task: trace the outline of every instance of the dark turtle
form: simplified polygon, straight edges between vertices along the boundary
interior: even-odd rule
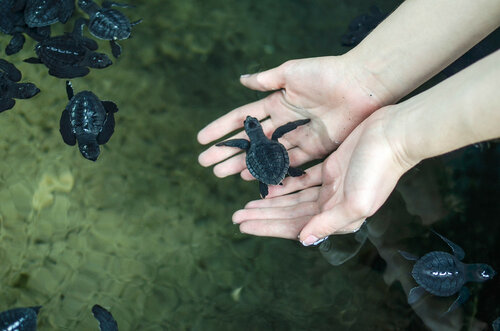
[[[259,182],[260,193],[263,199],[268,195],[268,189],[267,185],[276,185],[280,184],[287,174],[294,177],[303,175],[305,172],[298,168],[289,167],[289,159],[287,149],[277,140],[285,134],[295,129],[299,126],[308,123],[311,119],[305,119],[287,123],[277,128],[272,135],[271,140],[266,137],[258,120],[252,116],[247,116],[244,122],[244,128],[250,140],[242,139],[234,139],[221,142],[216,144],[216,146],[227,146],[240,148],[246,150],[246,164],[249,171]]]
[[[60,120],[60,132],[65,143],[72,146],[78,142],[79,149],[82,155],[89,160],[96,161],[100,151],[99,145],[105,144],[110,138],[114,131],[115,122],[114,117],[114,113],[118,111],[116,104],[110,101],[100,101],[98,97],[90,91],[83,91],[73,96],[73,89],[71,83],[67,80],[66,87],[69,102],[62,114]]]
[[[18,83],[21,79],[22,76],[20,71],[12,64],[5,60],[0,59],[0,112],[10,109],[16,104],[14,98],[21,99],[29,99],[41,91],[32,83]]]
[[[383,14],[378,7],[374,6],[370,6],[370,13],[361,15],[353,19],[350,23],[348,27],[348,31],[341,37],[341,42],[343,46],[355,46],[361,42],[375,27],[387,17],[387,14]]]
[[[121,47],[115,42],[118,40],[123,40],[129,38],[131,33],[131,27],[141,22],[143,20],[139,20],[131,23],[129,19],[124,14],[117,10],[110,8],[114,6],[125,8],[134,7],[127,4],[122,4],[109,1],[103,1],[101,8],[92,0],[79,0],[78,4],[81,9],[88,14],[89,18],[87,22],[88,27],[91,34],[100,39],[109,40],[110,42],[112,53],[116,58],[120,56],[121,52]]]
[[[12,35],[12,37],[5,49],[6,54],[9,55],[15,54],[21,50],[25,42],[25,38],[23,33],[26,33],[35,40],[40,41],[46,38],[50,35],[50,28],[29,28],[24,20],[23,5],[13,0],[0,0],[0,31],[6,34]]]
[[[414,266],[411,274],[419,286],[412,288],[408,296],[408,303],[412,304],[419,300],[426,291],[437,296],[447,297],[459,292],[459,296],[446,312],[446,314],[456,309],[468,299],[469,295],[469,290],[463,285],[467,282],[483,282],[494,277],[495,273],[491,266],[484,264],[466,264],[461,261],[465,255],[463,249],[441,235],[433,231],[437,235],[449,245],[453,252],[453,255],[440,251],[433,251],[419,258],[409,253],[402,251],[399,252],[405,259],[417,261]]]
[[[17,0],[16,7],[24,7],[24,20],[29,27],[41,27],[50,25],[57,22],[66,23],[74,12],[75,6],[74,0]]]
[[[105,68],[113,63],[106,54],[95,52],[98,47],[97,43],[93,40],[82,36],[82,32],[84,23],[84,19],[79,19],[75,24],[73,32],[62,35],[49,38],[38,43],[35,48],[38,58],[33,57],[23,60],[29,63],[44,63],[49,69],[49,74],[61,78],[67,78],[82,77],[88,74],[90,71],[88,67],[95,68]]]
[[[41,306],[36,307],[20,308],[11,309],[0,313],[0,330],[25,331],[36,331],[37,325],[37,315]]]
[[[116,331],[118,330],[118,326],[116,321],[110,312],[104,308],[97,304],[92,307],[92,312],[94,316],[99,322],[99,326],[101,331]]]

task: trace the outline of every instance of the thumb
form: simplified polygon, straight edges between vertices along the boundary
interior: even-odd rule
[[[359,229],[365,220],[364,216],[363,218],[354,216],[352,212],[347,211],[344,204],[340,204],[331,209],[326,211],[313,217],[301,231],[299,237],[300,242],[305,246],[316,245],[320,243],[330,235],[335,233],[339,234],[356,232]]]
[[[247,74],[240,76],[240,80],[241,84],[248,88],[255,90],[264,91],[270,91],[277,90],[281,89],[285,87],[285,80],[282,66],[278,66],[278,67],[265,71],[253,74]]]

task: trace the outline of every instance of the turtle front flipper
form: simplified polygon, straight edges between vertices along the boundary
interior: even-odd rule
[[[69,145],[73,147],[76,143],[76,138],[73,132],[72,131],[69,112],[65,109],[62,113],[60,120],[60,132],[64,142]]]
[[[15,100],[11,98],[0,98],[0,112],[2,112],[9,109],[13,108],[15,104]]]
[[[221,146],[236,147],[244,150],[248,150],[250,147],[250,141],[249,141],[245,139],[233,139],[229,140],[217,143],[216,146]]]
[[[108,112],[105,122],[104,122],[102,131],[98,134],[97,139],[97,143],[101,145],[107,143],[114,132],[115,123],[114,116],[113,112]]]
[[[435,231],[431,229],[431,231],[437,235],[444,241],[449,245],[452,250],[454,254],[457,259],[461,260],[464,258],[465,254],[464,250],[461,247],[454,243],[449,240]]]
[[[97,304],[92,307],[92,312],[94,316],[98,321],[99,323],[99,327],[101,331],[116,331],[118,330],[118,326],[116,321],[110,312],[104,308]]]
[[[470,293],[467,287],[462,287],[457,298],[445,313],[444,312],[445,315],[453,311],[459,307],[461,305],[466,302],[470,295]]]
[[[21,33],[15,33],[5,49],[5,53],[8,55],[11,55],[19,52],[23,47],[25,42],[25,38],[23,34]]]
[[[288,170],[288,175],[292,177],[297,177],[301,176],[305,174],[305,171],[299,168],[289,167]]]
[[[412,254],[401,250],[398,251],[405,259],[413,261],[417,261],[419,258]]]
[[[260,194],[263,199],[268,195],[268,185],[264,183],[259,181],[259,188]]]
[[[408,295],[408,304],[412,305],[413,304],[419,300],[426,292],[424,288],[422,286],[418,286],[411,289]]]
[[[287,123],[277,128],[272,135],[272,140],[276,140],[275,141],[279,138],[280,138],[285,134],[295,129],[299,126],[306,124],[310,122],[310,119],[306,119],[302,120],[299,120]]]

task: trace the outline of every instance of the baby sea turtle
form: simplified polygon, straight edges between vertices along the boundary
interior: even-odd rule
[[[3,59],[0,59],[0,112],[10,109],[16,104],[14,98],[21,99],[31,98],[41,91],[32,83],[18,83],[21,79],[22,76],[20,71],[11,63]]]
[[[118,40],[123,40],[129,38],[131,33],[131,27],[141,22],[142,20],[131,22],[124,14],[117,10],[111,8],[112,6],[116,6],[124,8],[133,7],[133,6],[126,4],[122,4],[109,1],[103,1],[101,8],[92,0],[79,0],[78,4],[81,9],[89,15],[89,19],[87,22],[88,27],[91,34],[100,39],[109,40],[110,42],[112,53],[115,58],[119,57],[121,53],[121,47],[115,42]]]
[[[97,43],[93,40],[82,36],[82,32],[84,23],[84,19],[79,19],[75,24],[73,32],[62,35],[49,38],[38,43],[35,48],[38,58],[34,57],[23,60],[29,63],[44,63],[49,69],[49,74],[61,78],[66,78],[83,77],[89,73],[89,67],[94,68],[105,68],[113,63],[106,54],[95,52],[98,47]]]
[[[100,101],[98,97],[90,91],[83,91],[73,96],[73,89],[71,83],[67,80],[66,87],[69,102],[62,114],[60,120],[60,132],[65,143],[72,146],[78,142],[78,146],[81,153],[86,159],[96,161],[99,155],[100,151],[99,145],[105,144],[110,138],[114,131],[115,122],[114,117],[114,113],[118,111],[116,104],[110,101]]]
[[[92,307],[92,312],[94,316],[99,322],[99,327],[101,331],[118,331],[118,325],[116,321],[110,312],[104,308],[97,304]]]
[[[453,311],[466,301],[469,296],[469,290],[463,285],[467,282],[483,282],[494,277],[495,273],[491,266],[484,264],[466,264],[461,261],[465,255],[463,249],[441,235],[433,231],[437,235],[449,245],[453,252],[453,255],[440,251],[433,251],[420,258],[404,251],[400,251],[401,255],[408,260],[412,260],[416,261],[411,274],[419,286],[412,288],[408,296],[408,303],[412,304],[419,300],[426,291],[437,296],[447,297],[459,292],[459,296],[449,308],[446,313]]]
[[[15,54],[21,50],[25,42],[24,32],[35,40],[40,41],[46,38],[50,35],[50,28],[29,28],[26,24],[23,11],[25,7],[14,0],[0,0],[0,31],[6,34],[12,35],[12,37],[5,49],[6,54],[9,55]]]
[[[74,12],[75,6],[74,0],[17,0],[16,6],[20,7],[24,7],[24,20],[29,27],[41,27],[50,25],[57,22],[66,23]]]
[[[18,308],[11,309],[0,313],[0,330],[25,331],[35,331],[37,327],[37,315],[41,307],[40,305],[36,307]]]
[[[289,167],[289,157],[286,148],[277,140],[285,134],[295,129],[299,126],[310,122],[310,119],[299,120],[285,124],[277,128],[272,135],[271,140],[266,137],[258,120],[252,116],[247,116],[244,122],[244,128],[250,140],[242,139],[233,139],[217,143],[216,146],[227,146],[240,148],[246,150],[246,164],[249,171],[259,182],[259,187],[262,198],[266,197],[268,193],[268,189],[267,185],[276,185],[280,184],[287,174],[294,177],[303,175],[305,172],[298,168]]]

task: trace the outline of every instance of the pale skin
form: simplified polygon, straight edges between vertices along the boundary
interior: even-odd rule
[[[449,1],[407,0],[359,45],[346,55],[289,61],[274,69],[241,78],[242,84],[248,88],[266,91],[283,89],[259,101],[240,107],[211,123],[197,134],[201,144],[210,143],[233,131],[241,129],[245,117],[249,115],[262,120],[264,131],[269,136],[280,125],[297,119],[310,118],[311,123],[297,129],[279,139],[289,151],[291,166],[298,166],[308,161],[326,156],[339,147],[320,164],[306,170],[306,176],[285,179],[282,186],[270,186],[268,199],[248,202],[245,208],[234,213],[233,222],[239,224],[242,232],[257,235],[298,239],[305,245],[310,245],[331,234],[353,232],[383,204],[402,174],[422,160],[466,145],[500,136],[499,99],[495,90],[500,84],[500,51],[495,53],[431,89],[400,104],[390,106],[457,58],[500,24],[500,2],[487,0],[473,2],[462,0]],[[240,173],[244,179],[251,180],[242,155],[232,148],[211,146],[198,158],[203,167],[215,164],[214,173],[219,177]],[[246,137],[241,131],[232,138]]]

